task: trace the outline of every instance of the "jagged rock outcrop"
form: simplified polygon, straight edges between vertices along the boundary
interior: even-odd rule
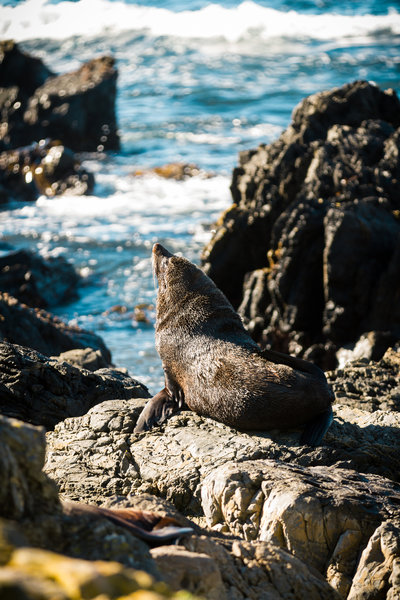
[[[1,137],[7,148],[14,148],[47,138],[59,139],[64,144],[75,151],[116,150],[119,146],[115,109],[117,71],[114,59],[107,56],[91,60],[74,72],[57,76],[53,75],[41,61],[22,52],[14,42],[9,40],[0,44],[0,72],[2,84],[0,95]]]
[[[294,110],[292,123],[276,142],[240,154],[240,166],[234,170],[231,188],[234,204],[221,216],[215,233],[203,253],[204,269],[236,306],[256,339],[277,349],[300,355],[307,353],[323,366],[335,365],[335,351],[341,346],[355,341],[365,332],[374,330],[389,332],[400,339],[400,259],[400,171],[399,148],[400,102],[393,90],[382,91],[369,82],[360,81],[308,97]]]
[[[71,416],[82,415],[98,403],[115,398],[128,399],[150,397],[147,388],[120,370],[107,368],[92,372],[47,357],[31,349],[0,341],[0,413],[12,417],[51,429],[59,422]]]
[[[33,307],[45,308],[59,304],[73,297],[76,293],[79,277],[73,266],[63,257],[50,257],[45,258],[29,250],[22,249],[0,256],[0,290],[9,294],[23,303]]]
[[[396,336],[388,332],[369,331],[362,335],[355,344],[351,344],[338,350],[336,354],[339,362],[339,367],[342,367],[348,363],[364,359],[368,362],[373,361],[379,361],[384,355],[387,349],[392,347],[399,348],[400,346],[396,346],[398,341]]]
[[[170,581],[176,580],[187,581],[184,575],[191,577],[194,585],[201,595],[208,600],[334,600],[340,600],[340,596],[314,569],[310,568],[302,561],[275,545],[263,542],[246,542],[221,538],[220,544],[205,536],[193,536],[181,542],[187,551],[183,552],[174,547],[158,548],[151,552],[164,576]],[[198,570],[201,565],[205,568],[204,577],[199,576]],[[168,574],[166,565],[169,560]]]
[[[111,355],[100,336],[92,332],[81,329],[76,326],[69,325],[43,309],[35,308],[30,308],[20,302],[15,298],[6,293],[0,292],[0,340],[33,349],[47,356],[58,355],[66,351],[78,348],[84,349],[91,348],[101,353],[108,365],[111,365]]]
[[[127,531],[109,521],[65,514],[55,485],[43,472],[45,445],[44,429],[4,417],[0,415],[0,431],[2,443],[0,449],[0,471],[2,484],[0,494],[0,597],[37,599],[36,590],[41,592],[40,598],[67,598],[96,597],[95,590],[109,592],[112,582],[120,592],[109,595],[113,598],[121,594],[121,589],[134,591],[141,588],[152,588],[154,581],[151,576],[159,580],[160,576],[146,544]],[[70,559],[68,556],[87,560],[119,561],[127,567],[144,570],[148,573],[141,577],[115,563],[92,563]],[[83,591],[89,592],[90,586],[94,590],[92,595],[86,596]],[[52,553],[61,552],[67,556]]]
[[[58,484],[62,493],[73,500],[95,497],[103,500],[116,494],[123,495],[147,492],[162,496],[172,501],[179,510],[189,515],[202,515],[201,488],[203,479],[215,468],[229,461],[242,461],[260,459],[274,459],[308,467],[322,465],[353,469],[366,474],[380,474],[395,481],[399,481],[400,457],[400,414],[387,411],[368,412],[341,405],[334,405],[335,421],[326,435],[323,446],[314,449],[297,445],[300,432],[288,432],[272,431],[249,434],[232,429],[219,423],[187,411],[173,417],[162,427],[140,435],[132,434],[139,409],[133,412],[129,402],[115,401],[98,405],[82,417],[72,418],[60,423],[48,435],[48,455],[45,469]],[[109,450],[104,457],[105,444]]]
[[[371,537],[367,546],[362,553],[355,576],[347,600],[374,600],[380,597],[384,597],[388,600],[394,600],[399,597],[400,587],[400,573],[399,569],[400,559],[400,542],[399,537],[400,523],[398,519],[383,522]]]

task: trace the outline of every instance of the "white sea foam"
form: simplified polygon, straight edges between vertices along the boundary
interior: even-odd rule
[[[353,37],[363,38],[384,33],[388,35],[400,34],[400,13],[393,11],[386,15],[301,14],[293,10],[285,12],[261,6],[250,0],[245,1],[233,8],[225,8],[217,4],[211,4],[198,10],[175,12],[162,8],[140,6],[119,1],[101,0],[80,0],[76,2],[65,1],[52,5],[45,0],[25,0],[14,7],[0,6],[0,35],[4,38],[12,38],[18,41],[44,38],[65,39],[75,35],[87,37],[108,34],[117,34],[123,31],[143,31],[155,36],[170,36],[184,38],[221,38],[234,43],[247,38],[267,40],[275,38],[309,38],[319,40],[327,40]]]
[[[150,175],[141,177],[121,177],[99,173],[96,177],[100,195],[77,197],[65,195],[50,199],[43,196],[34,203],[27,204],[17,209],[2,211],[2,229],[5,236],[15,233],[28,237],[36,237],[41,240],[39,245],[47,250],[48,243],[59,237],[84,243],[93,241],[106,242],[122,242],[137,236],[140,240],[145,241],[160,233],[172,237],[187,234],[202,235],[202,222],[212,222],[230,203],[229,178],[225,176],[219,176],[206,179],[195,177],[179,182]],[[100,194],[103,186],[112,191],[105,197]]]

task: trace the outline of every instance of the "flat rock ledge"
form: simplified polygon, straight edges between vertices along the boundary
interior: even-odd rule
[[[144,434],[132,434],[140,409],[133,410],[129,401],[112,401],[99,404],[82,417],[68,419],[47,434],[48,444],[45,470],[57,483],[64,497],[102,503],[117,495],[135,497],[139,494],[148,493],[168,499],[182,513],[221,535],[234,535],[237,543],[229,552],[235,552],[258,572],[262,555],[285,552],[307,564],[307,568],[323,576],[342,598],[377,598],[374,591],[377,585],[387,593],[395,588],[397,551],[400,546],[400,531],[397,524],[400,513],[400,488],[397,483],[400,464],[400,414],[390,411],[370,412],[335,404],[335,421],[327,435],[323,446],[314,449],[298,445],[299,432],[269,432],[245,434],[187,411],[173,417],[163,427]],[[381,583],[372,574],[366,587],[360,583],[376,561],[378,574],[384,578]],[[378,561],[370,547],[385,546],[386,539],[391,539],[390,548],[380,553]],[[270,598],[255,594],[243,594],[245,598]],[[193,538],[183,543],[193,550]],[[230,585],[222,568],[225,589]],[[205,598],[224,597],[210,592]],[[362,554],[364,558],[361,573],[359,558]],[[295,593],[283,597],[302,598]],[[163,556],[160,561],[164,566],[168,560]],[[179,554],[179,562],[189,558]],[[219,582],[215,572],[210,579]],[[243,597],[228,594],[228,598]]]
[[[0,494],[0,597],[50,600],[57,598],[65,600],[114,600],[131,597],[144,600],[170,598],[225,600],[339,600],[339,596],[315,569],[309,567],[297,557],[271,543],[255,541],[246,542],[223,535],[213,536],[193,524],[194,535],[178,540],[178,545],[166,545],[152,549],[128,531],[107,520],[65,512],[54,484],[43,471],[45,439],[44,430],[0,415],[0,475],[2,483]],[[132,506],[176,518],[179,513],[167,501],[144,495],[133,498],[113,498],[109,506]],[[179,521],[186,525],[190,523],[180,514]],[[175,590],[189,590],[177,595]]]
[[[249,434],[235,430],[217,422],[186,411],[171,418],[164,426],[142,434],[134,434],[133,430],[144,400],[126,401],[115,400],[99,404],[82,417],[66,419],[47,435],[48,446],[45,470],[58,484],[61,492],[69,498],[102,501],[115,494],[124,495],[142,493],[151,493],[168,499],[180,510],[189,515],[202,516],[201,488],[204,480],[214,469],[231,461],[241,462],[262,459],[277,460],[301,466],[332,466],[357,470],[361,473],[380,474],[394,481],[399,481],[400,465],[400,414],[387,411],[368,412],[341,405],[334,405],[335,420],[324,440],[324,445],[315,449],[298,445],[299,431],[286,432],[274,431]]]

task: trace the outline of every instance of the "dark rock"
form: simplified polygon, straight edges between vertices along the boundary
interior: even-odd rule
[[[345,343],[354,343],[364,332],[372,329],[400,337],[400,259],[400,170],[399,147],[400,102],[393,90],[382,91],[370,83],[360,81],[306,98],[294,111],[292,123],[276,142],[240,154],[240,165],[233,173],[231,190],[235,204],[220,217],[215,234],[203,253],[204,268],[238,309],[255,339],[276,349],[303,355],[311,347],[320,364],[332,365],[334,350]]]
[[[7,151],[0,154],[0,184],[7,195],[7,200],[12,199],[27,201],[35,200],[41,193],[50,197],[64,193],[75,195],[87,194],[92,192],[94,185],[94,176],[83,168],[73,152],[56,141],[43,140],[39,143],[33,143],[32,145]]]
[[[39,87],[44,84],[47,79],[55,74],[44,65],[41,59],[32,56],[20,50],[17,44],[12,40],[0,41],[0,80],[2,87],[7,88],[15,86],[24,90],[26,94],[31,94]]]
[[[17,44],[12,40],[0,41],[0,118],[1,122],[0,139],[4,144],[4,148],[0,147],[0,151],[9,147],[14,147],[26,144],[26,127],[23,116],[27,106],[29,98],[37,88],[44,84],[47,79],[54,75],[44,64],[40,59],[31,56],[20,50]]]
[[[111,369],[102,369],[95,372],[90,372],[47,357],[30,349],[3,342],[0,345],[0,414],[17,418],[36,425],[42,425],[49,429],[53,428],[57,423],[68,417],[81,415],[100,402],[116,398],[126,399],[150,397],[147,388],[124,373]]]
[[[51,257],[44,258],[28,250],[18,250],[0,257],[0,290],[13,296],[23,303],[33,307],[45,308],[59,304],[69,299],[75,295],[79,277],[72,265],[61,257]]]
[[[15,86],[5,88],[0,86],[0,121],[1,125],[0,136],[0,152],[15,146],[23,145],[25,141],[24,134],[24,127],[23,114],[28,100],[28,96],[20,91],[20,87]]]
[[[119,139],[116,122],[115,107],[117,71],[114,65],[114,59],[107,56],[91,60],[74,72],[56,76],[38,59],[21,51],[13,41],[1,42],[0,51],[0,115],[1,119],[0,140],[6,149],[20,147],[45,138],[61,139],[60,145],[66,145],[75,151],[115,150],[119,148]]]
[[[16,150],[2,152],[0,155],[0,185],[3,191],[3,203],[11,200],[26,201],[33,201],[37,199],[39,192],[34,183],[32,171],[41,160],[39,154],[39,144],[28,147],[24,147]]]
[[[58,355],[63,352],[77,348],[90,348],[100,351],[107,363],[111,365],[111,355],[100,336],[92,332],[83,330],[78,327],[69,325],[42,309],[27,307],[9,294],[0,292],[0,340],[6,341],[33,349],[47,356]]]
[[[115,112],[115,106],[117,71],[114,66],[114,59],[110,57],[103,57],[90,61],[74,72],[47,79],[45,83],[37,89],[29,101],[24,117],[30,139],[34,140],[46,137],[61,139],[63,143],[75,151],[118,150],[119,144]]]

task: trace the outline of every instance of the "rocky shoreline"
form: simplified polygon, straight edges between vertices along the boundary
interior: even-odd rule
[[[395,600],[400,594],[400,292],[399,146],[400,103],[393,91],[383,91],[364,81],[306,98],[294,111],[292,124],[275,143],[242,154],[232,182],[233,206],[222,215],[203,255],[206,270],[234,303],[253,336],[264,346],[304,356],[324,366],[336,398],[333,423],[319,448],[299,446],[299,431],[241,432],[186,410],[147,433],[134,434],[135,423],[149,395],[146,387],[112,363],[112,356],[99,335],[65,324],[47,310],[74,295],[80,279],[66,260],[45,260],[26,251],[7,253],[0,262],[0,597],[28,600],[203,598],[214,600],[339,600]],[[93,185],[66,147],[81,151],[83,141],[65,134],[58,143],[39,141],[37,114],[49,122],[48,138],[55,116],[68,98],[71,111],[83,115],[82,99],[115,86],[116,72],[112,60],[92,61],[73,74],[56,77],[42,64],[8,42],[1,45],[2,90],[3,144],[0,197],[28,200],[37,196],[44,167],[53,158],[74,169],[83,193]],[[111,508],[132,508],[167,518],[192,533],[179,537],[176,543],[147,543],[111,519],[67,510],[65,500]],[[15,81],[10,61],[30,61],[32,81]],[[67,191],[61,186],[46,173],[45,191],[49,196]],[[83,136],[88,150],[102,141]],[[114,134],[107,137],[110,149],[118,143]]]

